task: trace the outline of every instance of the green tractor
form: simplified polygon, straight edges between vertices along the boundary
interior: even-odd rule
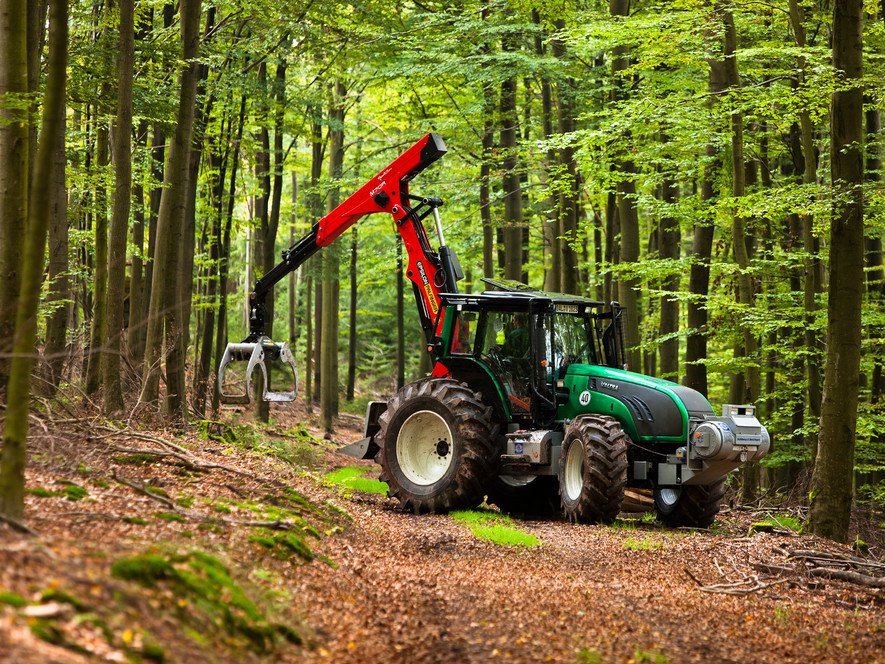
[[[368,409],[364,439],[344,449],[358,458],[375,458],[382,467],[381,477],[402,508],[422,513],[474,507],[487,498],[505,511],[541,514],[562,510],[573,521],[612,521],[619,513],[627,486],[652,489],[658,515],[667,524],[703,527],[713,522],[723,496],[725,475],[744,462],[761,458],[770,446],[768,431],[755,419],[753,406],[726,405],[717,417],[705,397],[692,389],[626,371],[620,307],[575,296],[541,292],[513,282],[488,282],[495,290],[470,295],[457,292],[463,274],[455,252],[446,245],[440,216],[441,198],[417,196],[409,190],[413,179],[448,152],[442,137],[430,132],[320,220],[282,255],[282,260],[258,280],[249,296],[249,334],[242,342],[228,344],[216,376],[222,404],[248,405],[256,393],[263,401],[286,402],[296,398],[297,376],[295,358],[286,344],[269,339],[267,300],[276,284],[361,219],[376,212],[390,214],[408,255],[406,275],[413,285],[419,319],[434,366],[431,376],[406,386],[386,402],[373,402]],[[438,243],[435,251],[423,222],[432,214]]]
[[[671,526],[707,527],[715,520],[724,494],[726,474],[745,462],[760,459],[769,449],[771,439],[750,405],[726,405],[718,417],[705,397],[693,389],[626,370],[620,306],[576,296],[543,292],[517,283],[486,281],[496,289],[477,294],[440,293],[442,328],[426,347],[435,360],[433,375],[406,386],[388,401],[369,404],[364,439],[347,450],[355,456],[374,458],[382,467],[381,477],[404,511],[436,512],[475,507],[486,498],[505,512],[538,515],[561,513],[575,522],[611,522],[620,513],[626,487],[652,490],[658,519]]]

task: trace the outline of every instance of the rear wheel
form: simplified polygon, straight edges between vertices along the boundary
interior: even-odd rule
[[[661,487],[655,489],[655,506],[658,518],[662,522],[671,527],[683,527],[706,528],[714,522],[725,493],[725,475],[712,485],[694,485],[679,487]]]
[[[564,439],[560,454],[559,485],[562,506],[566,517],[575,522],[612,522],[620,511],[627,479],[627,438],[620,425],[614,418],[596,415],[585,415],[575,419],[566,427]]]
[[[388,483],[390,496],[398,500],[401,509],[416,512],[441,512],[474,507],[482,502],[487,488],[495,473],[497,457],[497,425],[493,423],[491,408],[483,404],[479,395],[463,384],[451,379],[430,378],[407,385],[389,400],[387,409],[379,418],[380,429],[375,438],[380,448],[376,461],[382,466],[381,480]]]
[[[554,476],[525,475],[519,476],[502,476],[497,477],[493,480],[488,493],[488,502],[498,506],[502,512],[535,517],[547,517],[555,514],[560,511],[560,501],[557,480]]]

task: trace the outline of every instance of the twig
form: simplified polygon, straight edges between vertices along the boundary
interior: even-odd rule
[[[137,492],[149,497],[165,505],[174,511],[179,511],[173,501],[165,496],[154,493],[148,490],[143,486],[128,481],[120,477],[116,474],[116,470],[112,470],[112,476],[114,480],[131,488]]]

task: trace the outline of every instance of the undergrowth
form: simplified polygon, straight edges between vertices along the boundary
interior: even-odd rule
[[[156,549],[150,549],[144,553],[119,559],[112,565],[111,572],[115,578],[135,583],[161,598],[171,591],[177,599],[174,608],[187,634],[194,632],[203,636],[212,635],[233,646],[245,645],[261,653],[271,651],[284,642],[300,644],[303,639],[296,628],[274,619],[271,611],[235,580],[228,567],[216,557],[203,551],[195,550],[186,553],[162,552]]]
[[[502,546],[533,548],[540,545],[540,540],[533,535],[514,527],[512,518],[487,510],[466,510],[452,512],[451,516],[454,520],[467,526],[475,537]]]

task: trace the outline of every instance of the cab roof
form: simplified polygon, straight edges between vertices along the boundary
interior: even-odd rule
[[[466,305],[481,308],[534,310],[532,311],[555,309],[565,306],[574,307],[578,309],[595,308],[604,306],[603,302],[575,295],[542,291],[513,280],[495,280],[484,278],[484,282],[496,288],[496,290],[486,290],[479,294],[440,293],[443,304]]]

